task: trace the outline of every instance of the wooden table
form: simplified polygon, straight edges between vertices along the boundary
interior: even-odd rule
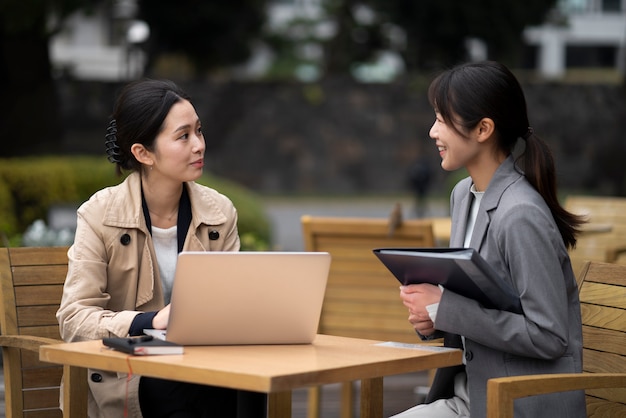
[[[85,384],[86,378],[85,367],[118,372],[129,372],[129,367],[134,374],[267,393],[268,397],[268,417],[291,417],[291,393],[293,389],[353,380],[361,380],[361,417],[382,418],[383,377],[386,376],[461,364],[461,350],[423,345],[393,344],[370,340],[324,335],[318,335],[312,345],[218,346],[185,347],[184,355],[148,356],[131,356],[105,348],[100,340],[49,345],[40,347],[40,359],[47,362],[63,364],[73,380],[70,384]],[[75,416],[87,416],[86,411],[74,411]],[[80,408],[86,409],[86,402],[79,399]],[[64,417],[71,416],[66,408]],[[63,404],[68,405],[71,400],[65,399]]]

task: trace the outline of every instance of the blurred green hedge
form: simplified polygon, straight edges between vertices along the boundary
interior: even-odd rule
[[[20,235],[37,219],[47,220],[49,208],[56,205],[78,205],[86,200],[95,192],[105,187],[117,184],[123,180],[115,174],[115,167],[104,157],[80,156],[63,157],[59,156],[0,159],[0,233],[10,238],[10,242],[15,242],[14,237]],[[261,204],[255,194],[241,186],[205,173],[197,182],[213,188],[228,196],[233,202],[238,211],[239,219],[238,225],[243,250],[263,250],[268,248],[271,241],[271,231],[269,221]]]

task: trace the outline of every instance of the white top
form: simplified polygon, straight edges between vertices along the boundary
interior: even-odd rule
[[[152,236],[154,248],[156,253],[164,296],[166,305],[170,303],[172,287],[173,285],[178,252],[177,237],[177,226],[164,229],[152,226]]]

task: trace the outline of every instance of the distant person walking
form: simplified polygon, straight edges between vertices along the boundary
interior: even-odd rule
[[[408,179],[410,187],[413,192],[415,200],[415,211],[417,217],[424,217],[426,210],[426,203],[425,199],[431,182],[431,167],[428,160],[425,156],[421,156],[411,164],[408,171]]]

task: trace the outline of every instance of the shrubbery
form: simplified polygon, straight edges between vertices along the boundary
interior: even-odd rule
[[[78,156],[68,157],[49,156],[6,159],[0,159],[0,233],[6,236],[12,245],[22,245],[20,237],[34,221],[47,219],[50,208],[56,205],[78,205],[88,199],[93,193],[101,188],[117,184],[123,180],[115,174],[114,165],[108,162],[105,157]],[[262,250],[268,248],[271,239],[270,225],[262,206],[252,192],[234,183],[205,174],[198,182],[216,189],[230,198],[238,210],[239,218],[238,226],[243,250]]]

